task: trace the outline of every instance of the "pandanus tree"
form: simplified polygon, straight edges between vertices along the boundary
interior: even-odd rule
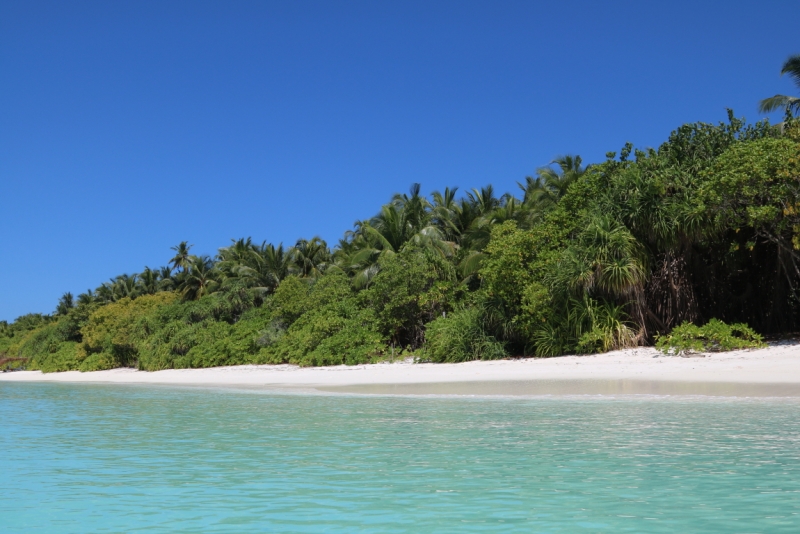
[[[777,95],[761,100],[759,107],[759,111],[763,113],[768,113],[782,108],[786,113],[790,114],[800,112],[800,97],[784,95]],[[781,75],[788,74],[798,88],[800,90],[800,53],[789,57],[784,63],[781,70]]]
[[[646,257],[642,246],[624,225],[607,215],[599,214],[589,218],[586,226],[569,247],[562,251],[560,259],[548,275],[554,315],[545,322],[535,327],[533,337],[538,355],[549,356],[572,350],[595,352],[636,345],[646,338],[644,295],[643,291],[647,276]],[[635,329],[629,322],[630,318],[636,325]]]

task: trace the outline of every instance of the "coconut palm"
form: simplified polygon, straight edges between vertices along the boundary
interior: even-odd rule
[[[397,209],[403,213],[404,222],[408,224],[412,228],[417,229],[421,228],[427,224],[429,217],[429,211],[431,206],[428,200],[421,195],[421,184],[415,182],[410,189],[410,195],[402,194],[395,194],[391,202]]]
[[[97,298],[93,290],[89,289],[84,293],[79,294],[77,298],[77,306],[87,306],[95,302]]]
[[[290,267],[292,259],[290,250],[284,250],[282,243],[276,247],[271,244],[262,243],[261,247],[257,250],[262,262],[265,275],[268,281],[267,285],[273,290],[290,274]]]
[[[467,192],[467,196],[470,202],[476,209],[477,213],[481,216],[489,213],[502,205],[502,199],[495,196],[493,187],[491,184],[485,187]]]
[[[436,219],[450,217],[442,207],[437,214],[428,200],[421,196],[419,184],[413,184],[409,195],[396,194],[390,203],[382,207],[379,213],[368,221],[357,222],[353,231],[348,232],[336,251],[336,265],[343,271],[354,275],[354,283],[359,287],[366,286],[379,269],[380,259],[410,248],[424,249],[445,257],[452,256],[456,248],[456,244],[448,239],[442,222]],[[449,200],[442,197],[442,205],[452,204],[452,193],[446,189],[446,196]],[[457,230],[454,226],[451,231]]]
[[[538,169],[535,177],[526,177],[525,184],[517,183],[524,193],[523,202],[528,205],[544,210],[552,208],[566,193],[569,186],[585,174],[589,167],[582,167],[582,160],[580,156],[565,155],[554,159],[550,165],[557,165],[557,170],[549,166]]]
[[[296,273],[302,277],[307,277],[316,278],[321,276],[331,259],[331,254],[326,242],[319,237],[315,237],[311,240],[299,239],[296,243],[292,250],[291,255],[292,268]]]
[[[155,271],[146,266],[141,274],[138,275],[137,284],[138,293],[143,294],[150,295],[154,294],[160,290],[160,279],[158,271]]]
[[[800,98],[786,95],[775,95],[775,96],[762,100],[759,105],[759,111],[763,113],[768,113],[782,108],[788,113],[797,113],[800,109]],[[786,74],[793,80],[796,86],[800,89],[800,53],[789,57],[784,63],[781,70],[781,75]]]
[[[139,295],[138,282],[138,274],[129,275],[125,274],[116,277],[98,287],[96,291],[96,295],[101,302],[115,302],[123,298],[135,298]]]
[[[216,268],[225,280],[246,279],[250,279],[254,278],[251,271],[258,271],[258,266],[259,258],[251,239],[250,237],[237,240],[231,240],[232,244],[228,247],[220,248],[218,252]]]
[[[190,250],[194,245],[189,245],[187,241],[183,241],[170,249],[176,252],[174,256],[170,261],[173,270],[180,268],[185,271],[188,266],[190,254]]]
[[[276,247],[263,241],[261,245],[253,244],[250,237],[246,239],[232,240],[232,246],[220,249],[218,256],[219,261],[214,268],[219,272],[223,286],[237,285],[264,293],[272,292],[291,271],[293,260],[293,249],[285,250],[282,245]]]
[[[455,198],[458,188],[452,188],[447,187],[443,193],[435,190],[432,194],[433,201],[430,214],[431,222],[437,226],[450,241],[457,241],[461,233],[457,223],[459,205]]]
[[[75,302],[72,293],[66,291],[59,300],[56,310],[56,315],[66,315],[69,311],[75,307]]]
[[[219,286],[218,275],[218,271],[214,269],[214,262],[207,256],[189,256],[187,259],[186,275],[178,288],[182,293],[185,299],[190,300],[195,300],[214,292]]]

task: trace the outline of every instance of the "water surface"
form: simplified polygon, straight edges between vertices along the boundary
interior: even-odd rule
[[[795,399],[600,397],[490,399],[300,395],[149,386],[0,383],[0,523],[4,532],[228,532],[257,531],[306,532],[454,532],[477,531],[518,532],[799,532],[800,524],[800,403]]]

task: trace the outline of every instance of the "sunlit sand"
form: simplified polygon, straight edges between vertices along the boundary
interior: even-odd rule
[[[36,371],[23,371],[0,374],[0,380],[221,386],[254,388],[283,388],[371,394],[536,395],[569,394],[632,394],[754,396],[800,396],[800,345],[785,343],[758,350],[721,353],[689,358],[664,355],[651,348],[641,348],[587,356],[568,356],[545,359],[525,359],[471,362],[456,364],[416,364],[409,361],[369,365],[304,368],[287,365],[253,365],[198,369],[181,369],[150,372],[122,369],[86,373],[72,372],[46,374]]]

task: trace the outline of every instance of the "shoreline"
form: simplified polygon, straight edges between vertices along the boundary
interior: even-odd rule
[[[196,369],[174,369],[152,372],[123,369],[82,373],[77,371],[44,374],[38,371],[18,371],[0,374],[0,382],[36,382],[134,384],[271,389],[336,393],[391,395],[467,395],[496,396],[649,394],[654,395],[697,395],[763,397],[767,396],[800,397],[800,343],[775,343],[764,349],[708,354],[698,357],[665,356],[652,348],[636,348],[595,355],[565,356],[543,359],[527,359],[476,361],[452,364],[413,363],[409,361],[351,366],[302,368],[290,365],[251,365]]]

